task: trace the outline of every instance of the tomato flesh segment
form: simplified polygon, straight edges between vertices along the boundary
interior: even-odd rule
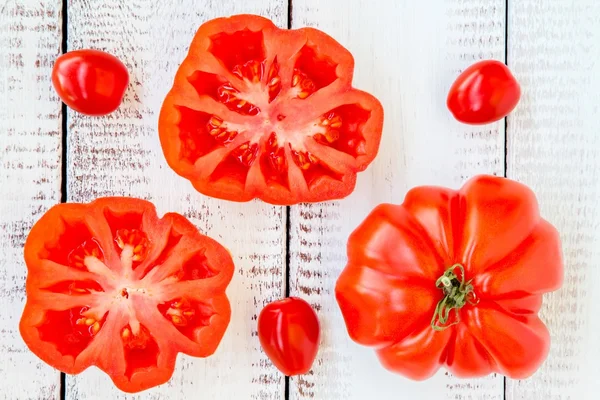
[[[212,123],[217,121],[216,117],[210,114],[190,109],[186,107],[179,107],[178,110],[181,116],[179,138],[182,144],[181,148],[180,157],[187,160],[192,163],[200,158],[225,144],[225,140],[219,143],[217,132],[211,133],[212,129],[220,126]]]
[[[134,373],[152,367],[156,367],[158,363],[159,348],[156,341],[145,326],[141,324],[134,327],[128,325],[121,330],[121,338],[123,345],[125,357],[126,367],[125,375],[130,379]]]
[[[280,146],[276,133],[272,132],[265,146],[265,149],[261,156],[261,170],[268,184],[278,184],[289,191],[288,166],[284,147]]]
[[[280,66],[278,62],[277,57],[275,57],[269,71],[267,79],[267,85],[269,96],[269,104],[277,97],[281,90],[282,85],[280,76],[279,75]]]
[[[258,31],[254,32],[249,29],[245,29],[231,33],[221,32],[210,37],[211,43],[209,51],[222,62],[229,71],[233,73],[238,65],[242,65],[249,61],[255,60],[264,61],[266,57],[264,47],[264,36],[262,31]]]
[[[162,315],[177,328],[180,332],[191,340],[195,341],[195,332],[199,329],[210,324],[210,319],[215,313],[212,307],[204,303],[190,300],[186,298],[179,298],[158,305],[158,308]]]
[[[90,280],[75,281],[73,280],[68,280],[66,281],[62,281],[56,284],[47,287],[42,289],[51,292],[72,295],[84,295],[89,294],[95,292],[99,292],[104,291],[100,284],[94,281]]]
[[[244,99],[241,95],[240,91],[234,88],[229,82],[220,86],[217,91],[219,97],[219,101],[226,105],[230,110],[237,112],[243,115],[256,115],[261,111],[258,107]]]
[[[355,157],[365,154],[365,150],[366,142],[361,133],[362,128],[370,117],[370,112],[355,104],[347,104],[330,111],[322,116],[318,125],[318,133],[312,136],[320,144],[334,148],[339,151]]]
[[[85,241],[80,245],[70,252],[68,257],[69,265],[79,269],[86,269],[85,262],[85,257],[93,257],[102,261],[104,257],[103,253],[97,241],[91,239],[86,241]]]
[[[226,178],[239,184],[244,185],[246,181],[248,173],[256,158],[259,151],[259,147],[257,143],[252,143],[248,141],[240,145],[231,151],[227,157],[216,167],[210,177],[212,181],[217,181]]]
[[[52,310],[47,310],[44,321],[37,329],[38,329],[41,340],[53,343],[61,354],[71,356],[75,358],[85,349],[101,329],[106,320],[107,314],[99,318],[89,313],[89,307],[83,306],[60,311]]]
[[[298,95],[299,98],[305,98],[316,91],[328,86],[335,81],[338,77],[336,72],[337,64],[327,57],[318,54],[314,48],[308,45],[304,45],[299,52],[294,66],[293,87],[298,75],[299,87],[304,89],[298,93],[306,92],[306,95]]]
[[[186,262],[176,274],[177,279],[181,281],[186,281],[202,279],[206,279],[216,275],[218,273],[213,270],[209,264],[207,259],[203,248],[192,257]]]
[[[342,180],[342,174],[336,173],[336,171],[331,168],[321,160],[309,152],[301,152],[293,150],[292,153],[292,158],[294,162],[301,170],[304,178],[309,188],[321,177],[326,176],[336,180]]]

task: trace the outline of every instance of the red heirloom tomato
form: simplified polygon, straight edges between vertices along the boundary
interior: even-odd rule
[[[514,109],[519,101],[521,93],[520,86],[506,65],[496,60],[485,60],[473,64],[460,74],[450,89],[447,100],[447,106],[457,120],[470,124],[487,124],[502,119]]]
[[[323,32],[310,28],[292,30],[280,29],[267,19],[250,14],[210,20],[200,27],[175,78],[174,83],[162,106],[159,124],[160,139],[167,162],[174,171],[189,180],[199,192],[213,197],[236,201],[248,201],[256,197],[273,204],[291,204],[343,198],[354,190],[357,172],[364,170],[375,157],[380,143],[383,121],[383,110],[377,98],[352,87],[353,57],[345,48]]]
[[[117,109],[121,103],[129,82],[128,71],[121,61],[112,55],[101,51],[88,49],[72,51],[58,57],[54,65],[52,73],[52,82],[61,100],[71,108],[81,113],[94,116],[109,114]]]
[[[32,228],[25,245],[25,259],[28,269],[26,288],[27,300],[20,324],[20,332],[27,346],[46,363],[69,374],[78,374],[93,364],[107,373],[119,389],[128,392],[137,392],[166,382],[173,373],[176,357],[179,352],[198,357],[210,356],[216,349],[230,321],[230,307],[225,290],[232,277],[234,265],[228,251],[215,241],[201,234],[189,221],[179,214],[170,213],[159,219],[152,204],[142,200],[126,198],[103,198],[88,204],[60,204],[49,210]]]
[[[320,328],[318,318],[315,312],[307,302],[299,298],[291,297],[270,303],[261,311],[258,321],[258,335],[262,347],[275,366],[283,373],[288,376],[304,374],[309,371],[317,355],[320,336]]]
[[[351,338],[361,344],[374,347],[383,365],[394,372],[419,380],[432,376],[441,366],[446,366],[457,377],[477,377],[497,372],[517,380],[532,375],[546,358],[550,343],[549,331],[538,316],[543,294],[558,289],[563,281],[562,253],[559,235],[552,225],[540,217],[536,197],[526,186],[508,179],[489,176],[479,176],[470,180],[458,191],[437,187],[418,187],[409,191],[402,205],[383,204],[377,207],[351,235],[348,244],[348,264],[337,281],[336,296]]]

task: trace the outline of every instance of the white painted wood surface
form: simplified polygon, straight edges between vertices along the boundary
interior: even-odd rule
[[[324,331],[321,350],[311,373],[290,380],[289,398],[326,400],[369,399],[377,387],[380,399],[504,399],[504,377],[494,376],[477,380],[458,380],[443,372],[426,382],[416,383],[384,371],[371,351],[350,342],[332,292],[337,276],[345,264],[346,237],[376,204],[383,202],[401,202],[406,191],[415,185],[436,184],[457,187],[476,173],[504,174],[504,122],[482,127],[469,127],[455,122],[445,108],[446,92],[459,71],[481,58],[505,59],[505,0],[373,0],[292,0],[292,27],[309,25],[323,29],[347,47],[356,57],[355,86],[375,94],[385,106],[386,119],[380,154],[368,170],[359,175],[356,192],[343,201],[297,206],[291,208],[290,267],[290,293],[308,299],[318,310]],[[166,166],[155,131],[161,102],[199,24],[213,17],[248,12],[269,16],[280,26],[287,26],[288,0],[183,0],[158,2],[146,0],[68,0],[68,48],[94,47],[112,52],[126,63],[133,79],[121,110],[106,118],[88,118],[68,111],[68,201],[88,201],[103,195],[130,195],[155,201],[160,212],[175,211],[188,216],[201,230],[231,249],[237,269],[228,293],[232,304],[232,322],[215,356],[203,360],[180,355],[173,379],[166,385],[129,397],[117,391],[106,376],[94,369],[67,379],[66,399],[284,399],[284,380],[261,352],[256,335],[256,316],[266,302],[285,295],[286,209],[257,202],[238,204],[205,198]],[[596,286],[600,279],[600,136],[598,129],[600,98],[600,5],[594,0],[510,0],[508,10],[508,63],[523,87],[523,99],[507,123],[507,175],[531,185],[538,194],[544,216],[557,225],[563,238],[566,266],[565,288],[546,297],[542,315],[552,333],[550,358],[535,376],[525,381],[507,381],[506,399],[595,400],[600,385],[595,372],[600,353],[598,342],[600,299]],[[60,375],[27,351],[17,331],[24,298],[23,242],[31,225],[47,208],[60,201],[61,106],[49,82],[51,66],[61,47],[61,0],[0,0],[0,399],[60,399]]]
[[[282,26],[286,25],[287,5],[280,0],[214,1],[179,0],[176,7],[171,1],[116,0],[71,0],[68,6],[68,49],[92,47],[110,51],[127,64],[131,77],[131,84],[124,103],[118,112],[105,118],[88,118],[72,112],[68,113],[68,201],[88,201],[98,196],[111,195],[127,195],[145,198],[154,202],[161,213],[172,211],[184,214],[206,234],[214,238],[230,249],[236,266],[235,274],[227,292],[232,306],[231,324],[215,355],[204,360],[179,355],[175,375],[169,383],[135,396],[121,395],[108,378],[97,370],[90,370],[77,377],[67,377],[67,400],[136,398],[140,399],[279,399],[283,396],[284,380],[262,353],[256,335],[256,317],[265,302],[284,296],[285,238],[285,209],[258,202],[239,204],[207,198],[194,191],[189,182],[175,175],[165,162],[158,139],[157,122],[162,101],[197,29],[206,20],[224,15],[253,12],[268,16]]]
[[[20,337],[18,326],[25,299],[25,283],[26,271],[22,250],[28,232],[33,224],[50,206],[60,201],[61,129],[61,104],[51,87],[50,76],[52,65],[61,48],[61,4],[59,0],[36,1],[34,5],[26,0],[0,2],[0,262],[0,399],[58,399],[60,387],[60,373],[47,366],[29,351]]]
[[[380,99],[385,111],[384,132],[379,154],[372,166],[359,176],[356,191],[343,201],[293,207],[291,214],[291,292],[306,299],[318,309],[323,327],[322,347],[311,374],[292,379],[290,399],[371,399],[377,389],[377,399],[503,399],[503,379],[500,375],[478,380],[457,380],[442,372],[427,382],[417,383],[389,373],[380,366],[372,350],[356,345],[349,339],[334,294],[335,282],[346,261],[346,238],[374,206],[382,202],[402,202],[405,192],[414,185],[437,184],[459,187],[463,181],[477,173],[504,174],[504,122],[473,129],[453,120],[445,106],[447,91],[458,72],[480,58],[504,59],[504,31],[505,9],[503,0],[416,1],[308,0],[294,0],[292,27],[315,26],[331,34],[354,54],[355,62],[355,86],[370,92]]]
[[[530,380],[507,382],[507,400],[548,399],[594,400],[599,398],[600,381],[598,377],[600,313],[600,197],[600,48],[600,3],[594,0],[567,2],[559,0],[543,1],[525,0],[510,2],[509,11],[508,64],[522,84],[524,96],[517,110],[508,120],[508,176],[531,185],[538,195],[542,212],[561,232],[565,262],[565,284],[561,290],[546,296],[541,315],[550,328],[552,341],[549,359]]]

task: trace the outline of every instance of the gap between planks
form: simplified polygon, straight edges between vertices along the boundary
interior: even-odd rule
[[[66,104],[61,102],[61,185],[61,195],[60,202],[63,203],[67,202],[68,173],[67,162],[68,164],[67,153],[67,145],[68,141],[67,134],[67,114],[68,110]],[[68,0],[62,0],[62,10],[61,14],[62,20],[62,39],[61,50],[64,55],[68,50]],[[66,400],[66,375],[64,372],[60,372],[60,400]]]

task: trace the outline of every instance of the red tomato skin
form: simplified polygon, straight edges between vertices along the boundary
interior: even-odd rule
[[[99,116],[111,113],[117,109],[121,103],[129,83],[129,75],[126,67],[119,59],[108,53],[98,50],[86,49],[72,51],[59,56],[54,65],[52,73],[52,82],[55,89],[62,101],[75,111],[92,116]]]
[[[350,337],[357,343],[374,348],[384,368],[414,380],[429,379],[443,366],[455,376],[466,378],[481,377],[496,372],[514,379],[524,379],[532,375],[546,359],[550,346],[550,333],[537,314],[542,304],[542,295],[559,289],[564,280],[563,259],[559,233],[552,225],[540,217],[537,201],[532,191],[523,184],[504,178],[483,175],[472,178],[459,190],[430,186],[417,187],[409,190],[402,205],[381,204],[357,227],[348,240],[348,263],[336,282],[335,294]],[[431,320],[445,295],[436,285],[436,280],[455,264],[464,266],[464,279],[471,282],[477,301],[469,302],[457,311],[456,323],[438,332],[431,327]]]
[[[289,297],[269,304],[261,311],[258,321],[258,334],[261,345],[267,355],[278,369],[287,376],[292,376],[308,373],[317,355],[320,337],[320,328],[318,318],[315,312],[307,302],[299,298]]]
[[[447,107],[458,121],[468,124],[477,125],[486,124],[500,120],[509,114],[517,105],[520,99],[521,93],[520,85],[505,64],[495,60],[484,60],[470,66],[458,76],[449,91],[447,99]]]

